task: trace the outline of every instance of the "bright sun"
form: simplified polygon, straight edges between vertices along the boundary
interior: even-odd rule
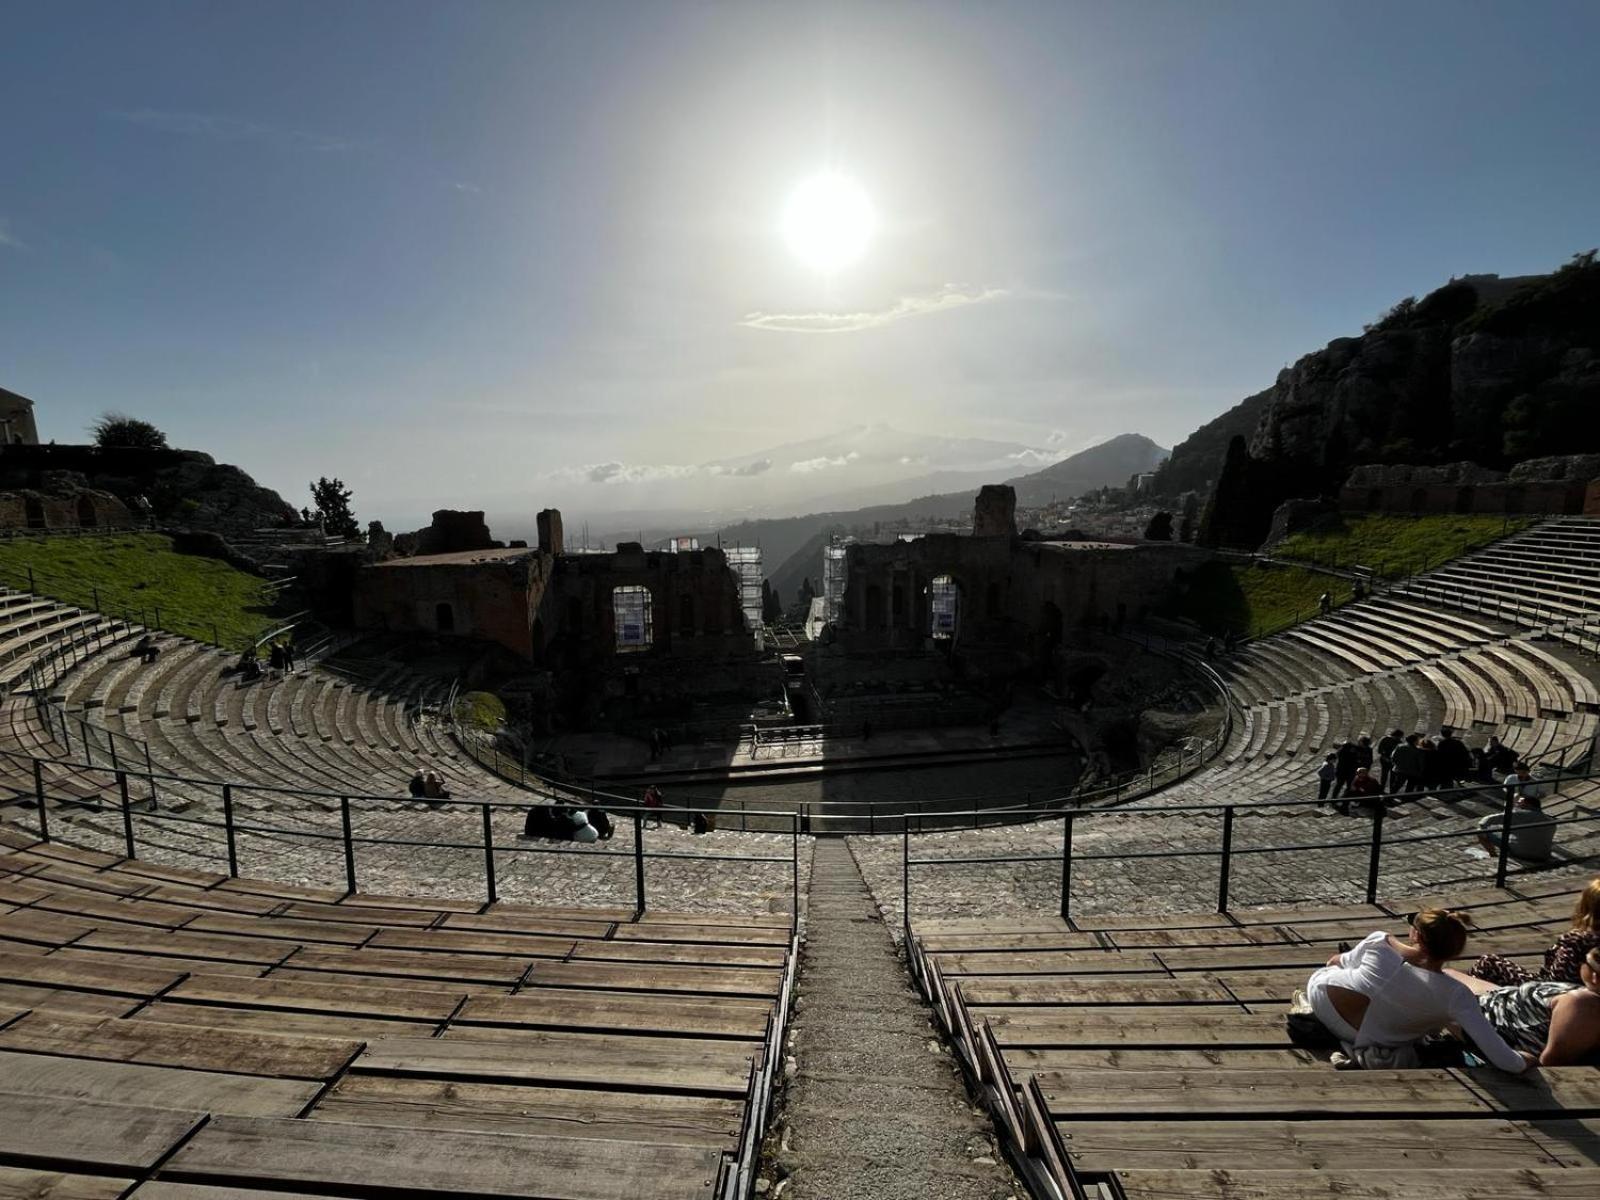
[[[832,172],[825,172],[812,177],[800,184],[791,195],[783,210],[782,231],[790,250],[806,265],[822,273],[831,273],[853,264],[864,254],[876,227],[876,215],[866,193],[850,179]]]

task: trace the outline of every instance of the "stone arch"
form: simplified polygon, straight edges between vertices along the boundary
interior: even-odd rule
[[[455,629],[455,620],[453,606],[450,602],[438,602],[435,607],[435,626],[437,631],[441,633],[453,633]]]

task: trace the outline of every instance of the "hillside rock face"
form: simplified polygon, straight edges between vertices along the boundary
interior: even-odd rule
[[[1291,497],[1333,496],[1354,468],[1368,463],[1440,468],[1455,476],[1438,482],[1480,482],[1468,476],[1479,466],[1498,473],[1529,457],[1600,451],[1600,422],[1593,419],[1600,396],[1600,266],[1587,254],[1551,275],[1509,280],[1484,275],[1453,281],[1420,301],[1405,300],[1361,336],[1337,339],[1280,373],[1245,444],[1246,454],[1231,453],[1213,488],[1205,529],[1230,544],[1257,544],[1266,535],[1274,508]]]

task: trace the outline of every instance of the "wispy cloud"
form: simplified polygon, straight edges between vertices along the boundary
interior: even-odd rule
[[[286,148],[326,153],[357,149],[360,143],[339,137],[244,120],[224,115],[144,108],[114,111],[106,114],[113,119],[145,129],[173,135],[222,142],[253,142],[271,144]]]
[[[1029,448],[1007,455],[1009,459],[1017,461],[1026,465],[1042,466],[1054,463],[1066,456],[1066,450],[1042,450]]]
[[[0,246],[19,250],[26,249],[26,244],[12,232],[9,222],[4,218],[0,216]]]
[[[448,186],[455,191],[466,194],[475,195],[481,195],[483,192],[483,188],[475,184],[469,182],[457,180],[451,180]]]
[[[686,479],[699,476],[748,478],[763,474],[773,467],[771,458],[761,458],[740,466],[717,464],[688,465],[674,464],[626,464],[616,460],[558,469],[548,476],[556,481],[600,484],[633,484]]]
[[[1011,293],[1003,288],[966,289],[954,286],[947,286],[929,295],[904,297],[882,310],[847,313],[820,312],[793,314],[750,313],[738,324],[748,328],[780,332],[807,333],[846,333],[878,328],[912,317],[950,311],[1005,298]]]
[[[790,472],[801,473],[813,473],[826,470],[841,468],[860,457],[858,452],[852,451],[847,454],[833,457],[824,456],[792,462],[789,467]]]

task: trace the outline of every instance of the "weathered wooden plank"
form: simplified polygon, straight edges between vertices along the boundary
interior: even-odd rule
[[[1539,1118],[1525,1123],[1529,1136],[1542,1150],[1567,1167],[1591,1167],[1600,1162],[1600,1120]]]
[[[1038,1080],[1050,1117],[1091,1119],[1136,1114],[1162,1118],[1240,1116],[1306,1117],[1322,1120],[1368,1116],[1471,1116],[1488,1114],[1492,1109],[1446,1069],[1337,1071],[1261,1070],[1216,1071],[1208,1066],[1205,1070],[1124,1071],[1081,1076],[1043,1075]]]
[[[1005,918],[916,918],[911,929],[914,936],[920,937],[926,934],[985,934],[1000,930],[1031,933],[1068,933],[1074,928],[1058,916],[1031,913],[1009,915]],[[1170,918],[1150,918],[1149,924],[1158,926]],[[1081,924],[1083,928],[1098,928],[1091,919]]]
[[[90,891],[119,896],[140,896],[149,894],[154,890],[159,890],[159,886],[148,880],[132,879],[112,873],[84,872],[60,863],[44,864],[30,876],[33,881],[54,886],[65,886],[80,891]]]
[[[425,912],[414,909],[383,907],[372,905],[331,904],[308,901],[293,901],[283,909],[281,915],[288,918],[342,922],[367,926],[392,926],[424,928],[434,924],[439,918],[438,912]]]
[[[1134,930],[1109,932],[1105,935],[1119,950],[1154,949],[1172,947],[1217,947],[1281,944],[1294,939],[1283,927],[1270,925],[1233,928]]]
[[[6,1166],[0,1166],[0,1200],[114,1200],[133,1183],[131,1179],[112,1176],[93,1176]]]
[[[1101,1015],[1075,1020],[1072,1009],[988,1009],[972,1008],[972,1020],[987,1020],[1001,1046],[1100,1048],[1193,1048],[1282,1049],[1292,1046],[1283,1017],[1276,1014],[1251,1014],[1230,1010],[1226,1020],[1213,1019],[1192,1009],[1180,1009],[1161,1019],[1130,1019]]]
[[[52,947],[33,943],[0,938],[0,953],[34,956],[41,956],[51,952]]]
[[[140,859],[126,859],[120,861],[112,868],[113,872],[138,879],[163,883],[187,885],[200,889],[210,888],[227,880],[228,876],[222,873],[155,863]]]
[[[34,1012],[0,1031],[0,1049],[154,1065],[177,1066],[283,1078],[326,1079],[339,1071],[359,1050],[360,1042],[325,1038],[282,1036],[143,1020],[79,1018],[65,1014]]]
[[[280,908],[285,901],[280,898],[236,891],[221,886],[212,889],[198,890],[175,885],[158,885],[143,893],[143,898],[170,903],[177,903],[198,912],[226,913],[241,917],[264,916]]]
[[[169,958],[191,958],[196,960],[240,963],[263,967],[276,964],[295,951],[296,944],[265,938],[191,933],[185,930],[155,931],[132,926],[112,927],[103,925],[75,942],[77,948],[159,955]]]
[[[1188,1049],[1138,1046],[1100,1049],[1006,1047],[1003,1055],[1015,1078],[1031,1072],[1059,1074],[1069,1079],[1082,1075],[1120,1076],[1125,1072],[1164,1071],[1206,1071],[1301,1070],[1330,1071],[1327,1062],[1300,1048],[1246,1049],[1231,1047]]]
[[[781,989],[782,973],[776,970],[728,967],[700,967],[654,964],[540,961],[533,968],[527,983],[534,987],[550,986],[652,992],[681,992],[768,997],[776,997]]]
[[[421,980],[512,986],[521,980],[535,960],[531,958],[502,958],[489,955],[471,955],[399,950],[374,950],[336,951],[303,946],[282,964],[284,968],[299,971],[323,971],[380,976],[400,976]]]
[[[696,942],[724,945],[755,945],[788,946],[791,940],[786,924],[783,928],[770,928],[727,926],[713,924],[675,923],[652,920],[647,918],[638,923],[618,925],[613,935],[613,941]]]
[[[153,903],[144,898],[113,897],[100,893],[73,891],[68,892],[56,891],[47,894],[34,904],[37,909],[74,916],[102,924],[107,921],[172,929],[185,924],[194,915],[193,911],[162,903]]]
[[[1600,1071],[1593,1066],[1572,1066],[1568,1067],[1546,1067],[1514,1077],[1489,1068],[1457,1069],[1455,1073],[1496,1112],[1509,1115],[1542,1115],[1564,1112],[1600,1112]]]
[[[25,984],[0,983],[0,1005],[16,1014],[32,1009],[41,1008],[85,1015],[114,1016],[124,1015],[143,1002],[135,997],[109,995]]]
[[[22,984],[56,987],[146,998],[165,990],[183,977],[180,973],[161,970],[141,969],[54,954],[43,957],[24,955],[0,954],[0,981]]]
[[[375,926],[348,925],[334,922],[294,920],[290,918],[211,912],[194,917],[185,927],[189,931],[206,933],[242,935],[260,939],[278,939],[306,943],[324,943],[348,947],[356,947],[378,932]]]
[[[924,951],[929,953],[1013,950],[1077,950],[1102,948],[1103,943],[1094,933],[1065,931],[1053,932],[1019,932],[998,928],[989,932],[952,934],[930,932],[917,937]]]
[[[741,1100],[676,1094],[576,1089],[353,1074],[345,1076],[320,1100],[311,1115],[314,1119],[363,1124],[398,1125],[421,1129],[450,1129],[489,1132],[549,1134],[628,1141],[656,1142],[732,1149],[738,1138],[744,1105]]]
[[[680,1038],[660,1038],[547,1031],[454,1027],[437,1039],[391,1038],[372,1040],[351,1068],[357,1072],[438,1076],[541,1084],[639,1088],[742,1096],[748,1088],[750,1064],[760,1049],[750,1043]]]
[[[984,976],[988,977],[1038,975],[1067,976],[1077,974],[1100,976],[1129,973],[1166,975],[1167,971],[1154,953],[1147,951],[1103,951],[1090,951],[970,953],[943,953],[938,956],[940,970],[948,978],[963,976]]]
[[[285,1034],[364,1041],[375,1037],[402,1036],[429,1037],[437,1028],[436,1022],[259,1008],[232,1008],[213,1005],[172,1003],[158,1001],[139,1010],[132,1019],[278,1034]]]
[[[1289,1001],[1296,991],[1303,988],[1311,970],[1300,966],[1294,968],[1222,970],[1207,973],[1207,977],[1224,987],[1241,1001],[1247,1003]]]
[[[195,973],[178,984],[163,998],[205,1004],[302,1010],[319,1012],[396,1017],[441,1023],[455,1010],[465,990],[431,990],[412,986],[404,989],[352,986],[348,984],[285,979],[276,974],[255,978],[241,978]]]
[[[257,964],[161,955],[150,953],[123,952],[70,946],[54,952],[50,958],[65,963],[80,963],[97,974],[152,971],[166,971],[178,977],[198,970],[213,974],[228,974],[247,977],[259,975],[265,968]]]
[[[96,922],[35,909],[18,909],[0,917],[0,938],[33,943],[50,947],[60,947],[95,930]]]
[[[1157,956],[1163,964],[1174,972],[1204,971],[1209,972],[1233,969],[1294,968],[1302,970],[1305,974],[1324,965],[1336,947],[1285,943],[1280,945],[1198,948],[1172,948],[1158,951]]]
[[[778,931],[787,939],[790,935],[791,922],[788,914],[759,911],[727,912],[691,912],[649,908],[631,922],[637,927],[660,926],[678,926],[723,929],[757,929]]]
[[[14,1052],[0,1050],[0,1076],[7,1091],[18,1094],[162,1109],[175,1108],[244,1116],[296,1116],[318,1094],[321,1084],[225,1073]]]
[[[1369,1200],[1589,1200],[1600,1192],[1600,1169],[1568,1169],[1533,1167],[1521,1169],[1421,1170],[1135,1170],[1115,1172],[1126,1200],[1350,1200],[1353,1196]]]
[[[518,936],[511,939],[503,934],[447,929],[431,929],[421,930],[388,928],[376,931],[369,945],[376,949],[398,949],[465,954],[491,954],[499,956],[535,957],[560,959],[570,955],[578,940],[571,937]]]
[[[359,892],[345,898],[341,903],[346,907],[358,908],[365,907],[407,909],[430,914],[453,913],[476,913],[483,908],[483,901],[440,896],[403,895]]]
[[[1077,976],[974,976],[960,979],[962,994],[971,1005],[1063,1005],[1235,1003],[1234,998],[1214,980],[1198,975],[1184,978],[1123,976],[1107,977]]]
[[[1120,916],[1112,915],[1096,915],[1074,919],[1074,923],[1078,928],[1088,931],[1121,931],[1175,929],[1218,929],[1235,927],[1237,923],[1226,914],[1211,912],[1186,912],[1184,913],[1147,915],[1133,914]]]
[[[202,1112],[102,1104],[0,1092],[0,1155],[15,1160],[73,1168],[145,1171],[153,1166],[205,1119]]]
[[[0,901],[12,905],[27,905],[46,898],[52,894],[49,889],[24,882],[25,877],[17,876],[0,877]]]
[[[1075,1167],[1086,1172],[1143,1169],[1237,1170],[1254,1169],[1339,1169],[1348,1164],[1354,1152],[1365,1161],[1381,1161],[1394,1169],[1449,1168],[1457,1169],[1542,1167],[1557,1166],[1555,1158],[1534,1145],[1520,1124],[1492,1118],[1443,1119],[1347,1120],[1102,1121],[1068,1120],[1055,1123]]]
[[[713,1149],[630,1142],[597,1143],[591,1139],[412,1129],[315,1121],[285,1121],[223,1117],[212,1121],[177,1152],[164,1168],[164,1176],[318,1185],[317,1190],[364,1186],[374,1180],[399,1179],[411,1193],[520,1197],[526,1200],[633,1200],[646,1194],[659,1200],[706,1200],[716,1184],[719,1156]]]
[[[474,931],[514,935],[597,938],[608,938],[616,924],[614,920],[595,918],[575,918],[568,916],[547,916],[503,910],[497,907],[481,914],[450,914],[438,928],[449,930]]]
[[[789,949],[785,946],[755,945],[715,945],[691,942],[579,941],[570,955],[573,961],[604,961],[689,964],[694,965],[761,967],[781,969],[787,960]]]
[[[1348,905],[1298,905],[1234,909],[1230,914],[1240,925],[1287,924],[1300,925],[1327,921],[1331,922],[1372,921],[1369,930],[1392,927],[1395,923],[1395,917],[1391,911],[1379,905],[1352,904]]]
[[[772,1001],[725,997],[705,1000],[671,995],[584,991],[575,989],[538,988],[511,995],[472,995],[452,1021],[452,1028],[462,1025],[509,1026],[624,1033],[661,1034],[758,1039],[765,1036],[767,1021],[774,1008]]]

